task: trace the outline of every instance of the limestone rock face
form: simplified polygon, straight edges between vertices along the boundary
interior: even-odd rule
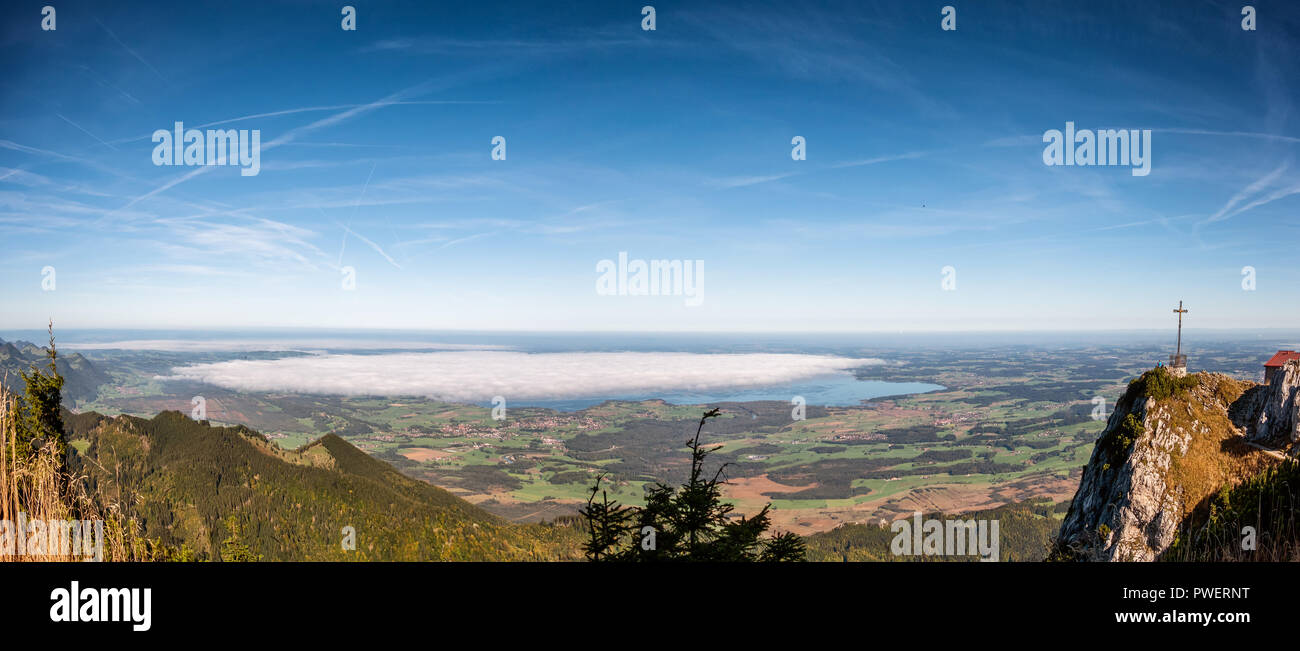
[[[1264,444],[1288,448],[1300,439],[1300,360],[1291,360],[1280,370],[1270,385],[1262,388],[1254,409],[1258,415],[1248,424],[1247,439]]]
[[[1158,559],[1179,536],[1184,519],[1224,486],[1234,485],[1269,465],[1280,462],[1277,453],[1250,446],[1249,442],[1273,449],[1293,447],[1300,421],[1300,362],[1294,362],[1269,386],[1252,385],[1219,374],[1197,373],[1175,381],[1171,373],[1153,371],[1131,384],[1116,406],[1083,471],[1081,483],[1057,537],[1053,558],[1110,561],[1150,561]]]
[[[1193,432],[1171,427],[1167,415],[1148,398],[1132,398],[1127,409],[1121,410],[1122,400],[1108,421],[1107,426],[1085,469],[1080,486],[1057,540],[1074,548],[1079,559],[1108,561],[1152,561],[1173,542],[1184,508],[1182,490],[1168,484],[1171,455],[1186,453]],[[1103,442],[1120,435],[1129,415],[1142,424],[1142,433],[1133,442],[1128,457],[1121,462]]]

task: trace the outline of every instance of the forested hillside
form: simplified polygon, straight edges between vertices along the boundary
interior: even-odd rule
[[[86,475],[88,492],[106,505],[116,505],[172,558],[239,560],[564,560],[578,557],[579,532],[565,526],[509,524],[437,487],[405,477],[386,464],[368,456],[337,436],[330,435],[294,451],[283,451],[256,432],[243,427],[214,427],[176,412],[164,412],[151,419],[64,413],[69,446],[83,452],[70,454],[70,466]],[[355,550],[344,550],[345,526],[355,529]]]
[[[999,524],[999,556],[1001,561],[1041,561],[1046,557],[1052,537],[1060,526],[1061,519],[1069,503],[1054,503],[1049,500],[1032,500],[964,514],[927,514],[924,518],[944,521],[957,520],[997,520]],[[923,560],[930,561],[975,561],[975,556],[900,556],[891,552],[891,543],[898,534],[892,531],[889,524],[846,524],[830,531],[807,536],[808,560],[839,562]]]

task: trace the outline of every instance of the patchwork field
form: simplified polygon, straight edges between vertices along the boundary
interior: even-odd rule
[[[1018,346],[975,350],[858,351],[892,362],[858,370],[860,379],[937,383],[946,389],[929,393],[878,399],[853,407],[807,407],[805,420],[795,420],[790,403],[774,401],[675,406],[661,401],[609,402],[574,412],[511,406],[503,419],[493,420],[490,408],[407,397],[399,399],[240,393],[211,387],[158,381],[154,376],[180,360],[134,354],[98,361],[114,378],[95,399],[78,406],[108,413],[152,414],[169,409],[192,413],[195,396],[202,396],[207,418],[217,424],[249,424],[285,448],[296,448],[327,433],[337,434],[409,475],[446,488],[505,517],[519,521],[538,521],[576,513],[600,475],[613,499],[639,504],[645,487],[656,482],[679,483],[689,462],[685,446],[705,408],[720,407],[723,415],[708,422],[702,439],[711,445],[710,468],[724,467],[726,497],[743,513],[752,513],[771,503],[776,528],[803,534],[829,530],[848,522],[878,522],[916,511],[963,512],[1037,498],[1070,499],[1108,411],[1131,376],[1153,363],[1156,353],[1124,348],[1047,349]],[[1248,346],[1226,345],[1201,351],[1199,358],[1219,371],[1250,377],[1259,353]]]

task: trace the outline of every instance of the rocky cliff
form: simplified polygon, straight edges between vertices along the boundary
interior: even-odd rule
[[[1271,385],[1257,387],[1253,390],[1252,401],[1246,405],[1244,410],[1248,416],[1253,416],[1246,423],[1246,435],[1251,441],[1277,448],[1292,449],[1300,438],[1300,360],[1292,360],[1285,365]]]
[[[1178,379],[1163,368],[1152,370],[1132,382],[1118,403],[1085,468],[1082,481],[1055,542],[1052,558],[1064,560],[1147,561],[1158,559],[1186,529],[1191,514],[1209,510],[1210,499],[1281,462],[1283,454],[1261,447],[1295,449],[1297,418],[1297,388],[1300,384],[1300,364],[1290,364],[1272,386],[1259,386],[1217,374],[1197,373]]]

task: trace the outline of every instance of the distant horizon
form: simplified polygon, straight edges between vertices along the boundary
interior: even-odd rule
[[[1046,334],[1143,333],[1164,333],[1165,327],[1070,329],[1066,328],[1012,329],[903,330],[897,329],[855,330],[746,330],[724,329],[711,330],[561,329],[448,328],[386,328],[352,327],[264,326],[173,327],[93,326],[60,327],[55,323],[54,332],[125,332],[188,333],[256,333],[275,332],[298,333],[317,332],[321,333],[468,334],[568,334],[572,335],[595,334],[689,335],[694,334],[721,335],[840,335],[880,334],[907,335],[1042,333]],[[1244,328],[1222,327],[1191,327],[1184,325],[1182,332],[1247,333],[1300,332],[1300,327],[1260,327]],[[0,328],[0,334],[18,332],[47,333],[46,328]],[[1176,334],[1175,328],[1168,331]]]
[[[54,328],[55,341],[70,350],[167,350],[176,351],[231,350],[482,350],[619,349],[662,349],[700,346],[750,348],[764,345],[794,349],[864,346],[917,345],[949,346],[966,344],[1007,345],[1149,345],[1156,349],[1173,348],[1178,334],[1174,328],[1165,329],[956,331],[663,331],[465,330],[266,327],[222,328]],[[1192,349],[1200,342],[1267,342],[1280,348],[1300,348],[1300,328],[1211,329],[1183,327],[1183,349]],[[0,329],[0,340],[44,344],[47,334],[44,329]]]

